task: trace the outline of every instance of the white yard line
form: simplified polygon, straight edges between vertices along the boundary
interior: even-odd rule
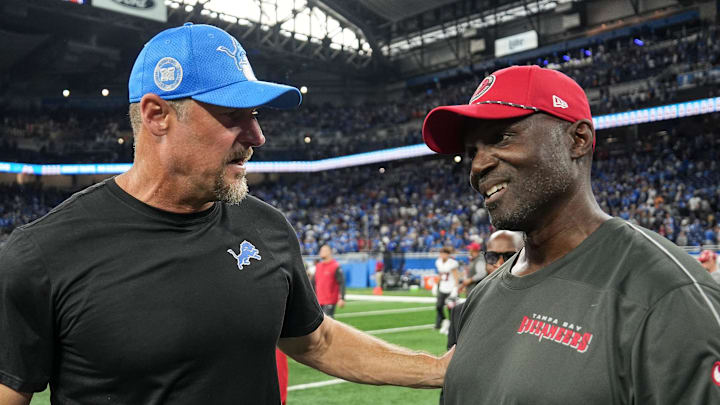
[[[346,297],[348,300],[367,301],[392,302],[404,302],[427,303],[435,303],[438,299],[434,297],[425,297],[403,296],[382,296],[374,295],[352,294],[347,294]]]
[[[423,311],[432,310],[436,307],[418,307],[416,308],[411,308],[393,309],[370,311],[360,312],[346,313],[336,314],[335,317],[337,319],[349,318],[363,316],[374,315],[395,314],[400,313],[419,312]]]
[[[311,383],[303,384],[296,385],[288,387],[288,391],[302,390],[312,388],[322,387],[347,382],[346,380],[340,379],[332,379],[334,380],[329,380]]]
[[[302,390],[321,387],[343,383],[348,381],[341,379],[332,379],[323,381],[304,384],[300,384],[288,387],[288,391]],[[428,329],[432,328],[435,325],[431,324],[424,325],[420,325],[404,327],[385,329],[369,331],[364,332],[373,335],[383,334],[388,333],[393,333],[417,330]]]
[[[409,331],[428,329],[431,329],[435,324],[426,324],[424,325],[419,325],[403,327],[385,329],[369,331],[365,331],[365,333],[373,335],[383,334],[390,333],[395,333]]]

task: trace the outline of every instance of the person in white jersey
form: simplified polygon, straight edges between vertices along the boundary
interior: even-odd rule
[[[435,325],[435,329],[440,329],[443,321],[446,319],[444,310],[447,298],[454,294],[457,295],[457,291],[459,279],[459,262],[449,256],[453,253],[452,247],[443,247],[440,251],[440,255],[434,264],[437,270],[440,278],[438,285],[436,307],[437,313]]]

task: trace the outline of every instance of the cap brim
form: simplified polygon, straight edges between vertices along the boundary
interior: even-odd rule
[[[259,81],[242,81],[220,88],[199,94],[193,95],[192,99],[210,104],[233,108],[252,108],[266,106],[282,109],[296,108],[300,105],[302,98],[300,91],[294,87],[275,83]]]
[[[474,105],[463,105],[443,106],[435,108],[425,118],[422,130],[423,140],[429,148],[438,153],[447,154],[464,153],[462,128],[467,119],[492,120],[515,118],[532,114],[536,111],[498,104],[476,104]]]

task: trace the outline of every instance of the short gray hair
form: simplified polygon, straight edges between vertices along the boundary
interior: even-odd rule
[[[142,120],[139,102],[130,103],[128,113],[133,133],[136,137],[139,132],[142,125]],[[190,98],[180,98],[182,99],[166,100],[169,105],[174,109],[180,121],[184,121],[187,116],[187,106]]]

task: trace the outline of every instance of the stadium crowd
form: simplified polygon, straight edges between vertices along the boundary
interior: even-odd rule
[[[286,175],[275,181],[262,183],[252,187],[253,194],[283,211],[295,229],[304,254],[316,254],[320,246],[327,243],[339,253],[386,249],[405,252],[428,252],[448,245],[462,250],[468,243],[486,240],[492,229],[480,196],[467,186],[467,166],[463,163],[457,164],[447,157],[439,157],[392,163],[382,166],[364,166],[318,173]],[[661,135],[647,133],[608,154],[609,144],[599,143],[593,170],[593,188],[602,208],[610,214],[632,221],[655,231],[682,246],[718,245],[720,236],[720,172],[717,160],[720,143],[716,130],[720,121],[720,113],[673,121]],[[14,185],[0,187],[0,233],[7,235],[13,228],[41,215],[63,199],[67,195],[56,190]]]
[[[592,112],[597,115],[700,97],[708,97],[720,94],[716,79],[720,78],[720,45],[717,26],[702,27],[693,23],[655,30],[644,29],[631,36],[598,42],[586,48],[572,49],[563,54],[556,53],[543,58],[513,62],[544,65],[563,71],[575,79],[591,94]],[[297,111],[262,111],[260,121],[266,136],[274,141],[257,151],[254,160],[311,160],[400,146],[421,143],[420,125],[427,112],[437,105],[465,104],[483,75],[507,66],[508,59],[496,59],[481,72],[410,88],[394,101],[348,106],[319,105],[307,104]],[[88,111],[59,107],[20,112],[4,107],[0,104],[0,112],[4,118],[0,123],[0,160],[39,163],[131,162],[132,158],[132,140],[125,110]],[[615,86],[629,83],[637,84],[625,92],[613,90]],[[692,91],[702,85],[702,94]]]

